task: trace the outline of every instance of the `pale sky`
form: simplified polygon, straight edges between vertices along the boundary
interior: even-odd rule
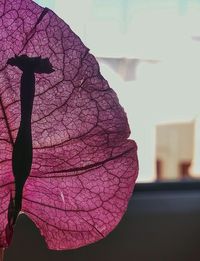
[[[99,57],[137,58],[141,60],[137,68],[137,79],[134,81],[124,82],[120,76],[115,73],[107,66],[101,64],[101,71],[104,76],[109,82],[111,86],[117,93],[121,103],[127,113],[132,132],[131,137],[137,141],[139,149],[140,173],[138,181],[151,181],[154,177],[153,171],[155,147],[155,126],[163,122],[188,121],[194,119],[200,115],[200,107],[199,103],[200,91],[200,75],[199,71],[200,65],[200,0],[138,0],[134,1],[128,0],[45,0],[37,0],[39,4],[47,6],[53,10],[70,25],[70,26],[80,37],[93,54]],[[153,60],[157,62],[149,62]]]

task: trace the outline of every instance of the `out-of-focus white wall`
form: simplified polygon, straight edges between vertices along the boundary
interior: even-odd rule
[[[194,0],[172,0],[168,1],[146,0],[83,0],[52,0],[50,8],[53,7],[55,12],[64,19],[90,49],[93,54],[97,57],[110,59],[107,65],[100,60],[101,71],[112,87],[117,93],[121,103],[127,113],[132,132],[131,136],[137,141],[139,150],[140,173],[138,181],[152,181],[155,177],[155,129],[157,124],[180,121],[190,121],[196,118],[200,111],[199,99],[200,95],[200,75],[199,71],[200,65],[200,15],[200,1]],[[137,59],[138,63],[131,72],[126,59]],[[123,59],[117,72],[113,70],[114,59]],[[49,1],[35,1],[48,6]],[[131,81],[124,80],[124,74],[128,77]]]

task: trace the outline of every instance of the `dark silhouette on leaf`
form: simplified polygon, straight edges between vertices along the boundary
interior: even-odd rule
[[[100,73],[97,61],[81,41],[64,22],[49,9],[41,7],[30,0],[16,0],[10,1],[2,0],[0,4],[1,49],[0,54],[0,122],[1,129],[0,138],[0,200],[1,204],[0,221],[0,247],[7,247],[12,239],[13,227],[21,210],[33,220],[51,249],[65,249],[76,248],[96,241],[104,237],[116,227],[126,210],[128,201],[131,196],[138,172],[137,147],[134,141],[128,139],[130,132],[126,115],[118,100],[117,96]]]
[[[15,195],[13,200],[12,196],[10,199],[8,215],[8,222],[6,232],[7,242],[9,243],[12,237],[13,227],[16,221],[18,215],[21,209],[22,198],[23,190],[24,185],[30,173],[32,162],[32,144],[31,121],[32,111],[35,92],[35,73],[50,73],[54,71],[48,59],[41,59],[41,57],[36,57],[30,58],[26,55],[16,56],[15,54],[15,58],[10,58],[7,63],[8,65],[16,66],[21,69],[23,73],[21,79],[20,93],[21,109],[21,117],[20,124],[18,132],[16,139],[14,143],[12,155],[12,168],[14,176],[15,184]]]

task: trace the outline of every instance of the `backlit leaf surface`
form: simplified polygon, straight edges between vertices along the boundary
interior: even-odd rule
[[[9,244],[5,233],[7,222],[9,199],[14,196],[14,180],[12,170],[12,150],[20,123],[20,95],[19,91],[21,72],[18,68],[5,65],[7,60],[15,55],[26,54],[31,57],[40,56],[49,59],[55,71],[50,74],[36,74],[36,83],[32,119],[33,159],[31,172],[26,182],[23,193],[22,209],[35,223],[51,249],[63,249],[76,248],[96,241],[102,238],[112,231],[119,222],[127,207],[128,201],[131,196],[138,171],[138,166],[135,141],[128,140],[130,132],[126,115],[118,100],[117,96],[100,73],[97,61],[81,41],[79,37],[73,33],[69,26],[54,13],[48,9],[44,9],[30,0],[0,0],[0,7],[0,112],[0,202],[1,206],[0,215],[0,246],[4,247]]]

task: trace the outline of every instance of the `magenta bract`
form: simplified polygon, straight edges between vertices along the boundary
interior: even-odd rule
[[[135,142],[128,139],[130,132],[126,115],[118,100],[117,96],[100,73],[99,66],[94,57],[84,45],[78,36],[74,34],[68,25],[48,9],[44,9],[30,0],[1,0],[0,5],[0,41],[1,45],[0,52],[0,184],[0,247],[7,247],[12,236],[12,228],[8,228],[8,210],[10,199],[14,197],[15,191],[14,179],[12,169],[12,151],[20,122],[20,82],[21,72],[18,68],[6,65],[8,59],[22,54],[34,57],[48,58],[53,66],[54,71],[50,74],[36,74],[35,93],[31,125],[32,129],[33,149],[33,156],[32,169],[23,189],[22,211],[31,218],[44,236],[49,248],[54,249],[65,249],[76,248],[96,241],[104,237],[116,227],[126,210],[128,201],[131,196],[138,171],[137,150]]]

